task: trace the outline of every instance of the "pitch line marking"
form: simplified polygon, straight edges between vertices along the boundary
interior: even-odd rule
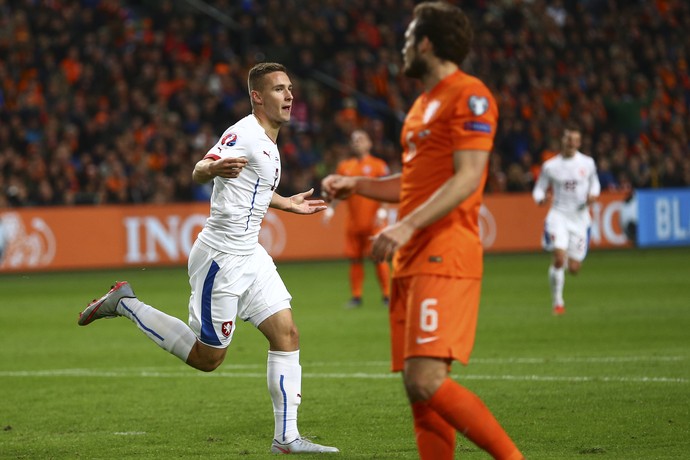
[[[675,362],[687,360],[684,356],[630,356],[610,357],[604,356],[602,357],[519,357],[497,358],[470,358],[470,365],[475,364],[538,364],[561,363],[607,363],[650,362]],[[390,361],[368,361],[364,362],[350,361],[348,362],[306,362],[302,363],[303,367],[308,366],[380,366],[389,367]]]
[[[266,378],[265,372],[231,372],[221,371],[212,373],[148,371],[144,370],[138,371],[133,369],[128,371],[101,371],[90,369],[57,369],[53,370],[25,371],[0,371],[0,377],[83,377],[130,378],[134,377],[159,378]],[[538,375],[511,375],[451,374],[452,378],[461,380],[522,381],[545,382],[565,382],[658,383],[669,383],[688,384],[690,380],[685,378],[637,376],[632,377],[592,376],[560,376]],[[312,373],[308,372],[303,374],[304,378],[341,379],[372,379],[376,380],[391,379],[398,379],[401,377],[396,373],[368,373],[364,372],[346,373]]]

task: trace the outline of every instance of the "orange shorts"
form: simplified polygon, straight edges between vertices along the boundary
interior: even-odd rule
[[[416,275],[407,277],[393,279],[389,319],[391,329],[392,371],[403,371],[405,359],[412,357],[431,357],[459,361],[467,365],[474,343],[480,298],[481,280],[445,277],[434,275]]]
[[[345,254],[348,259],[362,259],[370,257],[372,238],[375,233],[369,232],[347,232],[345,240]]]

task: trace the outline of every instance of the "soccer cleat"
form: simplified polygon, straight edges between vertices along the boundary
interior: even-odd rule
[[[384,307],[388,307],[390,303],[390,298],[387,296],[383,296],[382,299],[382,303]]]
[[[103,296],[99,299],[94,299],[79,316],[78,325],[85,326],[98,319],[105,318],[111,318],[120,316],[116,309],[119,302],[123,298],[134,298],[136,297],[130,285],[127,281],[118,282]]]
[[[565,309],[563,305],[557,305],[555,306],[554,306],[552,311],[554,316],[555,315],[558,316],[566,314],[565,313]]]
[[[352,299],[345,304],[345,308],[352,309],[356,308],[361,307],[362,303],[362,301],[361,297],[353,297]]]
[[[271,448],[271,452],[275,454],[285,454],[318,453],[338,453],[340,450],[334,447],[320,445],[312,442],[306,438],[300,437],[289,443],[284,444],[274,439]]]

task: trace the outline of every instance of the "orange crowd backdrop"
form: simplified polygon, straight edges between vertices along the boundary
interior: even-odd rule
[[[141,267],[185,264],[192,245],[208,214],[208,203],[199,204],[29,208],[0,210],[0,272],[44,271],[100,268]],[[259,240],[277,261],[338,259],[343,257],[346,210],[342,205],[327,225],[320,215],[303,216],[271,210],[267,214]],[[547,207],[535,206],[529,194],[487,195],[480,217],[482,237],[486,252],[538,251]],[[630,246],[620,227],[620,212],[624,194],[605,194],[593,208],[592,249]]]

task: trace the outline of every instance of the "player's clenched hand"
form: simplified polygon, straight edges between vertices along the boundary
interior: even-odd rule
[[[548,189],[546,193],[544,199],[537,203],[540,205],[547,205],[551,203],[553,197],[553,193],[551,189]]]
[[[237,178],[242,170],[247,164],[248,162],[246,158],[238,157],[240,158],[223,158],[212,162],[209,166],[209,171],[214,177],[217,176],[225,178]]]
[[[398,249],[410,240],[414,233],[414,228],[405,221],[401,221],[385,228],[380,232],[374,236],[372,246],[372,257],[375,261],[380,262],[390,260]]]
[[[309,190],[289,197],[290,207],[287,211],[299,214],[313,214],[327,209],[327,206],[324,200],[319,199],[315,200],[311,200],[307,199],[313,194],[314,190],[313,188]]]
[[[325,200],[330,202],[334,199],[345,199],[354,193],[356,182],[356,178],[332,174],[325,177],[322,181],[322,196]]]

